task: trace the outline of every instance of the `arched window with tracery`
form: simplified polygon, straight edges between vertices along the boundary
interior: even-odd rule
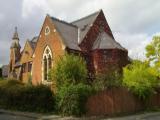
[[[52,67],[52,53],[50,48],[48,47],[50,46],[47,46],[44,51],[43,54],[42,67],[42,81],[49,81],[49,79],[48,75],[49,71]]]
[[[52,67],[52,59],[51,55],[49,55],[48,60],[48,66],[50,70]]]

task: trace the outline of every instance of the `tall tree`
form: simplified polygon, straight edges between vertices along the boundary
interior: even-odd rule
[[[160,62],[160,36],[154,36],[151,42],[151,43],[146,46],[146,57],[148,58],[149,62],[152,62],[156,64],[159,62]]]
[[[160,36],[154,36],[152,39],[151,43],[146,46],[146,56],[148,60],[149,64],[153,65],[158,75],[159,76],[160,76],[160,72],[159,74],[160,68]]]

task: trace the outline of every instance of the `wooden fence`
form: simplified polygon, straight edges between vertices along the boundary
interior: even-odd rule
[[[125,88],[113,88],[102,91],[93,96],[90,97],[87,102],[86,107],[88,111],[87,110],[87,115],[94,115],[101,116],[99,115],[108,116],[120,114],[126,114],[133,113],[146,109],[147,107],[149,108],[156,107],[160,107],[160,92],[150,97],[148,100],[144,101],[139,99]]]

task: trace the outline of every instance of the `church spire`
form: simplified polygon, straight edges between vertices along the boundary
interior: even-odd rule
[[[17,31],[17,27],[15,27],[15,29],[12,39],[12,41],[10,49],[10,56],[9,69],[10,69],[9,72],[9,77],[12,78],[16,78],[17,76],[15,69],[15,65],[18,64],[16,63],[20,61],[21,53],[20,51],[21,47],[19,41],[18,32]]]
[[[15,27],[15,31],[12,39],[15,40],[15,39],[19,40],[17,29],[17,27]]]
[[[13,35],[12,40],[11,48],[19,48],[20,50],[21,47],[19,43],[19,39],[18,34],[17,27],[15,27],[15,31]]]

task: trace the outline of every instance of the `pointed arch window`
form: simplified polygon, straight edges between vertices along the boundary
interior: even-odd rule
[[[49,55],[48,60],[48,66],[50,70],[52,67],[52,59],[51,55]]]
[[[42,67],[42,81],[49,81],[49,79],[48,75],[49,71],[52,67],[52,62],[53,64],[52,59],[52,53],[50,48],[48,47],[50,46],[47,46],[44,51],[43,54]]]

